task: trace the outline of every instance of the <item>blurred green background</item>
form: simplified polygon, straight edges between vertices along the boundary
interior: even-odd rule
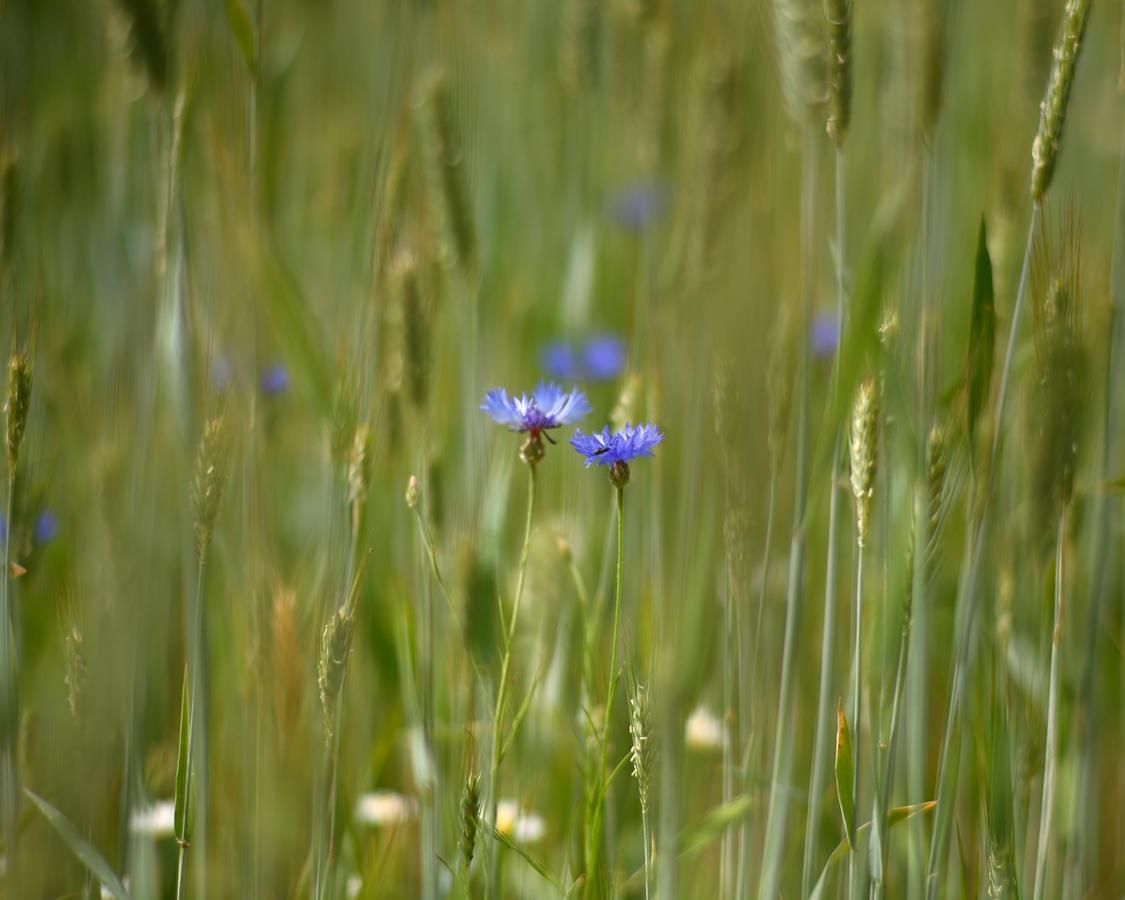
[[[308,894],[324,737],[317,678],[322,629],[366,553],[340,724],[335,876],[326,896],[403,897],[423,894],[420,824],[411,803],[397,825],[356,820],[357,798],[377,789],[417,798],[430,765],[436,775],[438,894],[454,887],[465,773],[486,767],[502,603],[512,603],[527,494],[519,441],[477,411],[486,388],[531,391],[550,343],[608,332],[624,342],[626,365],[609,381],[581,382],[593,405],[585,431],[615,420],[658,422],[668,435],[653,460],[637,461],[626,497],[622,661],[651,690],[659,751],[654,804],[662,896],[735,896],[723,873],[732,856],[706,814],[735,795],[748,802],[727,833],[746,839],[744,895],[757,896],[777,727],[791,532],[806,539],[795,648],[790,805],[781,870],[782,896],[799,896],[820,676],[831,451],[848,400],[833,404],[836,155],[825,131],[819,64],[792,84],[782,20],[796,9],[802,49],[823,59],[821,3],[643,0],[472,3],[345,0],[5,0],[0,11],[3,182],[0,327],[32,358],[33,398],[7,525],[12,559],[27,572],[11,581],[20,717],[11,739],[21,784],[57,806],[140,897],[174,897],[176,841],[129,825],[137,810],[174,796],[187,611],[197,578],[191,485],[202,422],[221,414],[229,432],[228,478],[204,575],[205,838],[191,847],[189,897],[287,897]],[[911,492],[931,422],[961,427],[978,227],[983,216],[995,276],[997,373],[1006,345],[1029,215],[1030,151],[1063,3],[1054,0],[870,0],[855,10],[852,123],[844,153],[846,284],[878,258],[875,322],[891,323],[882,344],[873,329],[844,344],[844,369],[877,368],[884,387],[883,443],[867,572],[865,753],[878,744],[894,671]],[[1069,209],[1077,225],[1087,375],[1073,399],[1084,410],[1069,536],[1057,798],[1046,896],[1117,897],[1125,890],[1121,456],[1122,381],[1109,366],[1122,116],[1120,5],[1098,3],[1091,13],[1039,246],[1054,246]],[[1030,897],[1042,784],[1054,555],[1036,520],[1033,442],[1046,424],[1037,401],[1032,316],[1018,335],[960,751],[955,836],[940,896],[984,896],[990,875],[990,762],[1006,734],[1016,872]],[[524,848],[566,891],[580,873],[585,722],[575,571],[593,597],[612,596],[613,491],[600,467],[587,471],[563,439],[544,459],[513,666],[516,697],[539,683],[502,771],[499,795],[541,818],[544,832]],[[891,805],[933,800],[953,663],[955,598],[966,552],[973,452],[952,438],[946,512],[924,610],[925,681],[910,682]],[[24,796],[17,840],[4,848],[8,897],[98,896],[81,863]],[[628,766],[614,779],[605,831],[620,895],[643,896],[641,818]],[[843,490],[831,699],[848,695],[854,536]],[[934,820],[923,815],[891,831],[888,896],[918,896]],[[809,346],[808,515],[793,523],[801,349]],[[503,897],[560,895],[515,851],[505,850]],[[815,874],[842,837],[830,761],[816,835]],[[443,601],[404,490],[414,474],[454,612]],[[373,437],[366,503],[349,501],[349,461],[358,425]],[[614,761],[629,749],[623,686],[611,734]],[[717,742],[684,731],[699,706],[716,719]],[[913,330],[924,320],[932,343],[924,388]],[[433,725],[422,731],[417,697],[433,673]],[[605,692],[609,629],[595,646],[597,695]],[[484,896],[479,861],[467,889]]]

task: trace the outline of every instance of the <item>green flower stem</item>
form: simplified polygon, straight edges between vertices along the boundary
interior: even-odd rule
[[[609,781],[606,772],[609,736],[617,679],[617,659],[622,589],[623,543],[623,508],[624,488],[618,485],[616,499],[617,521],[617,543],[614,608],[606,705],[603,716],[597,768],[594,776],[598,781],[596,788],[591,794],[591,807],[588,811],[588,823],[586,835],[586,870],[585,893],[587,897],[598,896],[597,873],[601,847],[606,797],[608,793]]]
[[[492,730],[492,744],[489,775],[489,823],[495,827],[498,798],[498,779],[504,743],[503,736],[503,719],[508,696],[508,682],[512,651],[525,580],[527,561],[531,539],[537,480],[535,465],[529,464],[529,487],[524,537],[519,562],[516,591],[511,615],[505,635],[500,678],[498,683]],[[494,839],[491,843],[490,860],[492,864],[490,883],[490,896],[499,897],[500,877],[500,847]]]

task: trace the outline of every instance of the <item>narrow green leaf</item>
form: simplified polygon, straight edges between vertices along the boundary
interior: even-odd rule
[[[992,266],[987,247],[986,225],[982,215],[979,231],[975,260],[966,381],[967,393],[967,419],[968,433],[971,439],[982,410],[987,402],[990,392],[993,367],[996,320]]]
[[[225,0],[225,12],[234,38],[240,50],[249,71],[253,74],[255,70],[254,33],[252,24],[245,9],[240,0]]]
[[[492,831],[495,839],[518,855],[560,894],[565,893],[558,879],[546,867],[539,863],[522,848],[503,833],[493,827]]]
[[[842,699],[838,699],[835,763],[835,774],[838,799],[847,843],[853,850],[855,846],[854,787],[854,763],[852,743]]]
[[[105,858],[58,809],[45,800],[26,788],[27,795],[75,855],[112,895],[117,900],[130,900],[127,891]]]
[[[1125,476],[1108,480],[1103,483],[1102,492],[1109,495],[1116,495],[1125,494]]]
[[[185,820],[185,810],[187,802],[186,791],[188,762],[188,744],[190,696],[186,664],[182,687],[178,754],[175,781],[175,796],[174,827],[177,840],[182,843],[187,841],[189,829]]]
[[[724,804],[710,810],[701,821],[681,832],[676,841],[684,858],[694,856],[720,837],[731,826],[749,815],[754,806],[753,798],[747,794],[742,794]]]
[[[818,880],[809,896],[809,900],[819,900],[824,897],[830,875],[835,865],[845,859],[849,852],[849,843],[845,840],[839,843],[830,855]],[[887,822],[888,829],[909,820],[918,814],[931,811],[937,806],[937,801],[927,801],[922,803],[893,808],[888,811]],[[868,832],[871,827],[871,822],[866,822],[857,829],[857,839]]]
[[[294,372],[309,386],[321,410],[327,412],[331,410],[332,388],[320,328],[298,280],[273,245],[266,245],[259,254],[264,292],[265,310],[275,336],[283,350],[287,362],[292,364]]]

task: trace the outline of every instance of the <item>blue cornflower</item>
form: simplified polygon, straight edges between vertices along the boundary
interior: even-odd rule
[[[836,352],[839,341],[841,328],[839,318],[833,313],[817,313],[813,318],[809,327],[809,334],[810,348],[814,357],[825,358],[833,356]]]
[[[58,519],[50,509],[44,509],[36,519],[33,532],[35,541],[40,544],[49,542],[57,536],[59,528]]]
[[[504,388],[496,388],[488,391],[480,408],[499,424],[507,426],[511,431],[528,434],[528,439],[522,449],[523,459],[533,466],[541,459],[544,452],[541,437],[549,430],[576,422],[590,411],[590,405],[584,394],[576,387],[567,392],[555,383],[541,381],[529,398],[526,394],[511,398]]]
[[[601,333],[592,336],[579,346],[562,341],[556,341],[544,347],[541,359],[545,371],[552,377],[565,380],[579,379],[591,381],[606,381],[615,378],[624,368],[626,357],[625,344],[613,334]]]
[[[275,396],[285,392],[289,386],[289,373],[283,362],[275,361],[262,369],[259,380],[259,385],[262,392],[268,396]]]
[[[599,433],[583,434],[580,430],[575,433],[570,442],[577,452],[585,456],[586,468],[595,463],[610,466],[610,478],[616,486],[623,487],[629,480],[629,462],[637,458],[653,456],[653,448],[663,440],[664,435],[658,426],[650,423],[636,426],[626,424],[621,430],[611,433],[608,426]]]
[[[626,355],[624,343],[617,337],[607,334],[593,335],[586,343],[583,352],[583,367],[587,378],[597,381],[610,380],[617,376],[624,367]]]
[[[563,380],[573,380],[582,377],[582,367],[579,359],[572,345],[563,341],[556,341],[545,346],[542,352],[541,361],[545,372],[551,377]]]
[[[624,186],[616,195],[611,204],[611,213],[620,226],[631,231],[640,231],[661,215],[666,207],[666,191],[662,185],[649,182],[640,182]]]

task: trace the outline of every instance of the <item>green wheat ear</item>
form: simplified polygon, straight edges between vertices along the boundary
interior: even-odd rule
[[[875,379],[868,377],[858,387],[853,408],[850,445],[851,485],[856,504],[856,518],[857,540],[860,547],[866,546],[869,535],[871,513],[875,482],[878,452],[878,419],[879,413],[878,396]]]
[[[631,744],[629,753],[634,776],[637,782],[638,792],[642,812],[646,814],[651,810],[651,782],[656,763],[656,750],[649,690],[647,686],[637,683],[629,700],[630,713],[629,728]]]
[[[838,149],[845,141],[850,123],[852,88],[852,57],[851,34],[853,9],[851,0],[825,0],[825,13],[828,25],[828,105],[827,132]]]
[[[480,827],[480,817],[482,801],[480,786],[480,772],[473,769],[466,778],[460,803],[461,819],[461,830],[459,846],[465,870],[469,869],[474,858],[477,839]]]
[[[1031,176],[1030,193],[1035,202],[1040,202],[1050,185],[1056,164],[1076,69],[1090,12],[1091,0],[1068,0],[1064,10],[1060,32],[1053,51],[1053,64],[1044,99],[1040,105],[1041,114],[1037,133],[1032,146],[1033,167]]]
[[[787,111],[795,124],[809,129],[820,121],[826,96],[825,69],[827,46],[824,18],[811,0],[773,0],[774,15],[781,65],[783,95]]]
[[[6,440],[6,461],[9,480],[14,477],[16,466],[29,412],[32,383],[32,373],[29,358],[25,351],[17,351],[10,358],[9,369],[8,396],[6,406],[7,419]]]
[[[471,269],[475,266],[477,253],[477,238],[465,164],[463,144],[456,119],[447,77],[444,72],[439,71],[430,75],[423,86],[418,106],[418,118],[425,155],[426,171],[431,202],[436,216],[443,225],[445,250],[462,268]]]
[[[200,560],[206,557],[212,538],[221,500],[227,477],[229,449],[227,433],[224,416],[218,415],[210,419],[205,423],[197,454],[193,487],[195,511],[195,531],[198,555]]]

